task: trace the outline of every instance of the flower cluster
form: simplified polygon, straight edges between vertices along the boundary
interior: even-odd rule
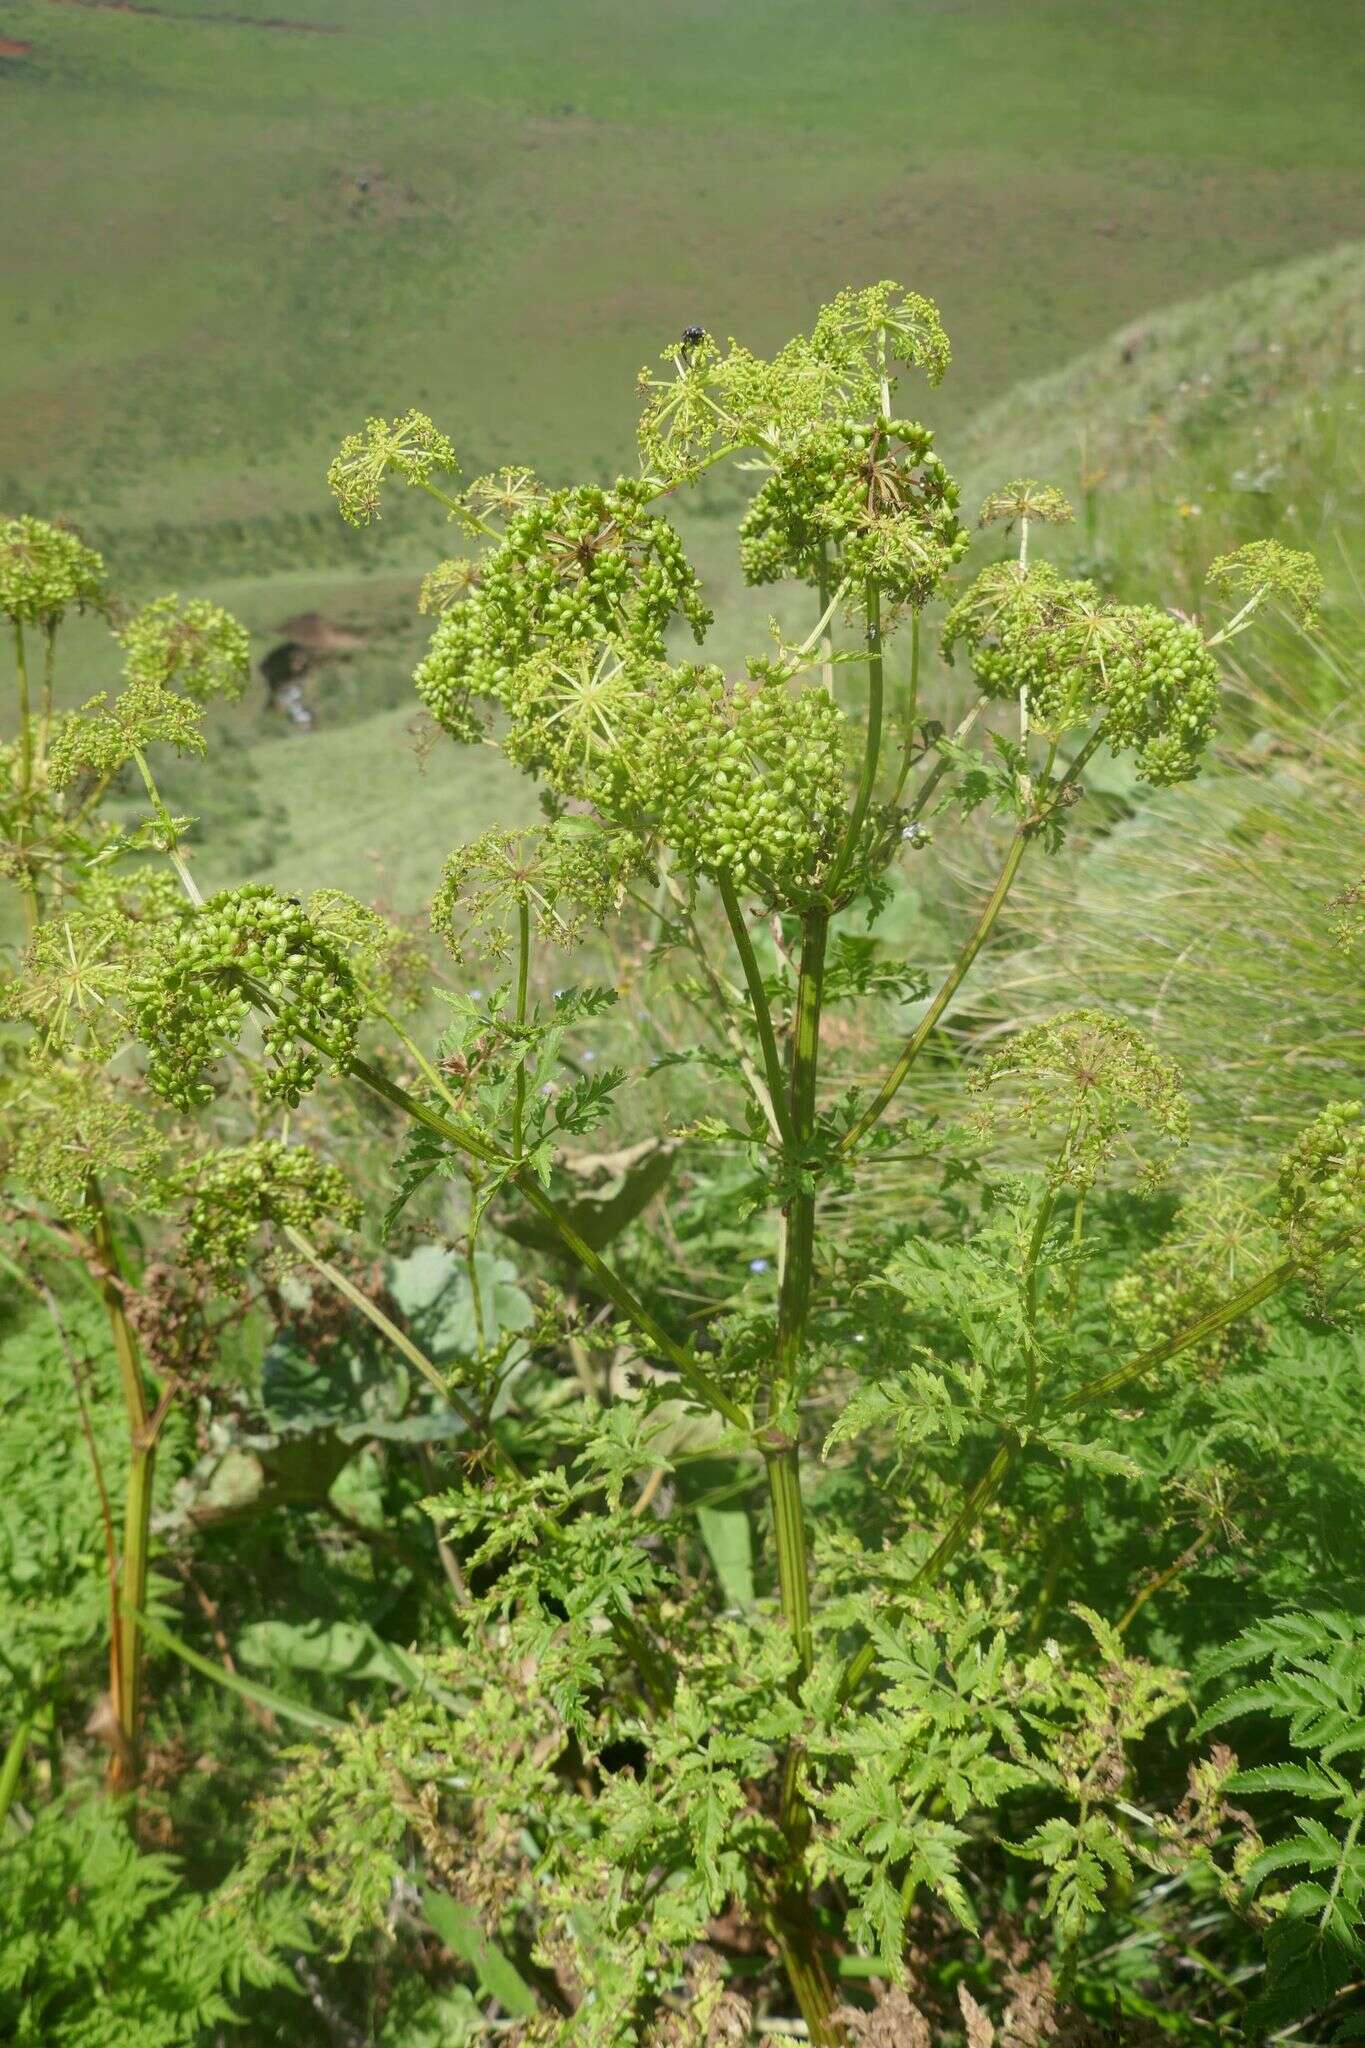
[[[923,370],[930,384],[937,387],[949,368],[950,348],[936,303],[889,280],[867,287],[846,287],[820,309],[811,336],[812,354],[835,369],[852,397],[860,387],[870,392],[897,362]]]
[[[457,960],[471,950],[488,959],[504,960],[509,952],[511,923],[524,908],[533,916],[539,936],[561,945],[575,944],[586,921],[600,926],[621,903],[629,875],[642,867],[639,845],[628,833],[604,831],[585,821],[564,818],[547,827],[528,828],[519,832],[492,830],[455,849],[447,859],[431,912],[432,927],[446,940]]]
[[[481,576],[480,565],[476,559],[469,557],[456,557],[444,560],[424,576],[420,587],[418,609],[424,615],[442,615],[476,588]]]
[[[808,893],[818,872],[835,852],[845,820],[845,720],[829,695],[820,688],[793,689],[782,672],[761,670],[754,685],[730,685],[716,668],[687,666],[660,672],[650,703],[651,715],[629,757],[630,795],[641,819],[672,849],[684,871],[721,877],[762,894],[769,902],[794,905]]]
[[[1060,1131],[1060,1147],[1050,1174],[1055,1184],[1088,1189],[1141,1119],[1166,1142],[1181,1147],[1189,1140],[1189,1111],[1177,1071],[1129,1024],[1098,1011],[1081,1008],[1020,1032],[1003,1048],[987,1057],[969,1079],[969,1089],[979,1096],[1004,1084],[1009,1092],[1005,1101],[982,1106],[981,1124],[997,1129],[1011,1122],[1033,1136]]]
[[[978,514],[979,527],[1000,523],[1010,526],[1019,522],[1065,524],[1075,519],[1074,510],[1062,492],[1055,487],[1041,484],[1031,479],[1017,479],[987,495]]]
[[[1139,778],[1156,785],[1171,785],[1192,778],[1214,730],[1220,695],[1218,672],[1197,629],[1152,606],[1120,606],[1111,616],[1113,631],[1107,653],[1102,644],[1081,654],[1090,663],[1096,700],[1103,708],[1105,741],[1114,752],[1133,749]]]
[[[658,379],[647,366],[640,374],[639,387],[645,401],[637,435],[645,468],[667,484],[695,475],[710,460],[729,449],[760,448],[774,455],[818,427],[851,415],[885,411],[896,380],[891,367],[898,362],[923,369],[933,385],[940,381],[950,361],[947,339],[934,303],[888,280],[870,287],[845,290],[820,310],[811,334],[795,337],[772,359],[761,358],[732,340],[724,354],[703,330],[692,330],[661,356],[673,375]]]
[[[1350,956],[1365,933],[1365,874],[1332,900],[1330,907],[1342,913],[1332,923],[1332,934],[1343,953]]]
[[[1127,1345],[1135,1352],[1147,1351],[1188,1328],[1263,1270],[1273,1255],[1273,1233],[1259,1200],[1260,1188],[1225,1174],[1213,1174],[1192,1183],[1183,1196],[1170,1232],[1108,1289],[1108,1305]],[[1242,1317],[1211,1334],[1184,1356],[1210,1374],[1264,1346],[1267,1328],[1256,1319]]]
[[[59,722],[53,736],[47,769],[52,787],[63,788],[84,774],[104,781],[153,744],[171,745],[181,754],[202,754],[205,749],[200,708],[212,697],[238,698],[249,676],[249,638],[245,628],[219,607],[205,600],[182,601],[173,594],[146,605],[118,634],[125,650],[124,687],[112,700],[102,691]]]
[[[816,582],[827,563],[837,576],[876,580],[888,599],[922,608],[970,542],[956,515],[958,488],[931,449],[932,435],[916,422],[876,417],[868,423],[850,417],[812,429],[775,458],[773,473],[755,498],[740,528],[742,566],[748,582],[758,584],[793,576]]]
[[[85,1062],[68,1066],[35,1059],[25,1065],[5,1103],[5,1169],[36,1199],[62,1217],[75,1217],[88,1205],[92,1178],[134,1187],[144,1202],[165,1142],[150,1117],[98,1068]]]
[[[55,625],[71,606],[102,605],[106,600],[104,563],[100,555],[63,529],[33,516],[0,520],[0,613],[21,624]]]
[[[173,877],[160,869],[142,869],[131,887],[121,886],[108,869],[97,870],[82,898],[65,915],[52,917],[38,924],[23,955],[20,974],[0,986],[0,1016],[24,1020],[36,1029],[47,1052],[74,1046],[89,1054],[107,1055],[127,1037],[122,1002],[137,968],[163,949],[183,910],[183,897]]]
[[[150,1051],[148,1078],[155,1089],[175,1105],[188,1109],[213,1099],[208,1069],[236,1040],[253,1004],[267,1012],[263,1035],[268,1062],[262,1087],[268,1098],[294,1105],[316,1082],[325,1058],[341,1068],[354,1049],[362,1008],[355,980],[339,946],[319,931],[298,904],[260,883],[219,894],[184,916],[174,944],[159,971],[137,993],[137,1026]]]
[[[1277,1190],[1277,1221],[1290,1252],[1313,1284],[1320,1285],[1329,1262],[1335,1257],[1359,1271],[1365,1271],[1365,1102],[1349,1100],[1327,1106],[1300,1134],[1280,1163]]]
[[[222,1284],[242,1281],[257,1231],[264,1225],[310,1233],[324,1225],[331,1229],[352,1230],[360,1222],[361,1204],[338,1167],[321,1162],[305,1147],[264,1140],[221,1151],[181,1180],[178,1190],[189,1198],[184,1238],[184,1254]]]
[[[172,746],[180,754],[203,755],[206,745],[197,706],[177,693],[146,684],[132,684],[112,700],[102,691],[86,701],[79,711],[64,718],[54,732],[48,759],[48,778],[54,788],[64,788],[84,774],[105,782],[136,756],[155,743]]]
[[[1268,600],[1278,601],[1305,626],[1314,626],[1324,587],[1323,576],[1313,556],[1305,551],[1289,549],[1275,540],[1253,541],[1214,561],[1207,572],[1209,582],[1246,597],[1250,608]]]
[[[543,649],[515,668],[503,689],[502,704],[509,717],[502,750],[527,773],[543,777],[559,798],[589,801],[609,816],[619,807],[622,792],[629,780],[632,749],[650,716],[650,703],[668,669],[660,660],[619,653],[610,643],[590,642]]]
[[[239,698],[250,674],[249,636],[245,628],[222,608],[204,599],[181,600],[175,594],[157,599],[139,611],[118,635],[126,653],[124,673],[130,685],[159,690],[172,687],[198,705],[213,697]]]
[[[311,893],[306,904],[307,918],[321,937],[341,950],[358,989],[368,1003],[405,1008],[419,1002],[428,984],[428,964],[423,946],[413,932],[395,924],[345,891],[325,889]]]
[[[1026,691],[1031,721],[1052,738],[1098,715],[1104,739],[1113,751],[1134,750],[1139,777],[1160,786],[1190,779],[1212,734],[1219,698],[1218,673],[1198,630],[1152,607],[1117,604],[1100,598],[1090,583],[1067,580],[1048,564],[1008,561],[987,567],[946,615],[942,648],[950,661],[958,642],[965,643],[979,687],[989,696],[1010,697]]]
[[[431,713],[455,738],[472,739],[478,730],[473,706],[479,701],[500,701],[517,668],[538,653],[608,640],[645,657],[662,655],[667,624],[681,612],[699,640],[711,620],[678,536],[667,521],[647,511],[649,489],[637,481],[623,480],[610,490],[592,486],[544,493],[509,519],[504,536],[481,562],[478,581],[464,600],[444,612],[413,681]]]
[[[343,518],[354,527],[365,526],[380,516],[381,486],[390,474],[398,475],[409,485],[425,487],[434,472],[455,473],[458,468],[452,444],[424,414],[414,410],[390,423],[379,417],[368,418],[363,431],[346,437],[329,467],[327,479]]]
[[[1057,632],[1079,613],[1092,611],[1099,599],[1092,583],[1067,581],[1049,563],[1037,562],[1026,568],[1014,559],[987,565],[950,608],[943,624],[942,645],[944,656],[951,663],[959,643],[965,645],[979,689],[992,698],[1013,699],[1026,686],[1035,718],[1041,719],[1039,700],[1056,680],[1050,651]]]

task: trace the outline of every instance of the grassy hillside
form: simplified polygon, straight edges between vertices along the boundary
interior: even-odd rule
[[[634,369],[691,319],[770,344],[802,321],[815,298],[846,280],[896,273],[941,297],[958,356],[940,411],[954,421],[1137,315],[1350,233],[1365,197],[1365,153],[1357,117],[1365,56],[1343,31],[1339,0],[1155,0],[1141,8],[1083,0],[855,0],[835,14],[819,0],[573,0],[291,0],[178,0],[127,7],[82,0],[6,0],[0,35],[31,47],[0,62],[6,177],[0,402],[0,500],[75,513],[110,547],[123,578],[353,564],[319,499],[317,476],[340,430],[367,410],[422,404],[443,420],[476,467],[533,451],[547,472],[614,465],[627,441]]]

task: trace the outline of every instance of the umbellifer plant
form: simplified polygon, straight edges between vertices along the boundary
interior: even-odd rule
[[[942,377],[948,346],[934,305],[889,283],[842,294],[772,360],[692,328],[642,380],[639,475],[553,489],[516,468],[459,487],[452,447],[425,416],[372,422],[343,445],[330,477],[346,518],[369,521],[393,477],[440,500],[473,549],[432,572],[423,600],[440,614],[416,689],[457,744],[494,744],[539,787],[544,821],[455,849],[432,905],[436,931],[507,966],[499,985],[461,998],[433,1053],[403,1036],[408,1079],[365,1036],[396,1029],[358,939],[261,885],[200,898],[162,810],[159,836],[185,882],[116,992],[153,1088],[186,1117],[214,1101],[244,1044],[267,1131],[330,1073],[366,1090],[409,1126],[394,1208],[440,1176],[467,1184],[471,1229],[525,1217],[561,1258],[540,1326],[513,1349],[483,1318],[462,1367],[445,1373],[356,1289],[351,1296],[464,1415],[480,1446],[429,1509],[463,1567],[454,1637],[387,1713],[325,1737],[263,1809],[244,1885],[292,1870],[342,1945],[416,1901],[535,2041],[718,2041],[745,2024],[726,1976],[735,1957],[773,1955],[814,2043],[853,2039],[865,2022],[836,1984],[859,1969],[900,1989],[909,1913],[927,1900],[970,1931],[983,1840],[1047,1874],[1041,1907],[1064,1954],[1134,1871],[1209,1852],[1210,1830],[1137,1810],[1126,1797],[1128,1751],[1180,1696],[1178,1675],[1132,1656],[1113,1617],[1081,1616],[1091,1659],[1014,1625],[1008,1559],[983,1536],[993,1505],[1033,1469],[1063,1470],[1076,1486],[1123,1466],[1103,1419],[1295,1282],[1326,1290],[1359,1247],[1362,1117],[1348,1104],[1309,1128],[1280,1169],[1277,1252],[1226,1288],[1171,1287],[1176,1312],[1124,1354],[1087,1260],[1090,1191],[1133,1160],[1146,1178],[1188,1133],[1178,1075],[1133,1029],[1089,1007],[1041,1022],[978,1066],[957,1127],[905,1122],[911,1080],[999,917],[1020,864],[1055,849],[1077,813],[1087,763],[1104,748],[1159,785],[1194,776],[1218,711],[1217,649],[1271,600],[1311,609],[1317,577],[1308,559],[1264,543],[1216,567],[1242,603],[1219,633],[1155,607],[1118,604],[1029,555],[1030,532],[1070,515],[1057,491],[1022,479],[991,495],[981,516],[1017,532],[1017,551],[961,584],[970,537],[929,433],[894,405],[901,370]],[[545,988],[544,954],[620,920],[639,922],[660,956],[683,957],[715,1029],[713,1113],[660,1133],[705,1171],[707,1148],[746,1160],[745,1208],[767,1219],[770,1257],[736,1273],[726,1310],[698,1328],[620,1259],[621,1226],[661,1182],[657,1153],[627,1168],[614,1214],[574,1197],[565,1165],[628,1083],[624,1070],[575,1057],[611,1019],[610,987]],[[679,626],[703,643],[711,620],[666,502],[736,457],[761,480],[739,528],[745,578],[810,591],[808,631],[773,636],[740,678],[677,654]],[[877,957],[864,936],[938,815],[991,809],[1009,822],[1000,872],[945,972]],[[299,1247],[330,1190],[313,1171],[302,1229],[286,1198],[298,1165],[274,1134],[199,1176],[186,1247],[223,1282],[263,1221]],[[933,1173],[982,1188],[968,1235],[857,1227],[861,1175],[896,1170],[910,1139]],[[916,1004],[914,1024],[877,1085],[828,1087],[821,1018],[869,993]],[[975,698],[950,735],[921,702],[921,616],[952,581],[943,646],[971,671]],[[686,1477],[697,1460],[739,1500],[765,1489],[764,1580],[723,1542],[728,1523]],[[529,1347],[544,1371],[572,1356],[584,1390],[511,1427],[502,1385]],[[93,723],[59,742],[95,761]],[[893,691],[886,649],[907,643]]]

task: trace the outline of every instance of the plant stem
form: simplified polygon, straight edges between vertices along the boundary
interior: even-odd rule
[[[155,808],[165,836],[165,851],[173,866],[189,899],[197,908],[203,906],[204,899],[180,852],[173,821],[140,750],[134,749],[133,758],[139,769],[150,800]]]
[[[1021,827],[1012,840],[995,887],[927,1012],[910,1037],[875,1097],[841,1140],[841,1150],[852,1151],[879,1120],[906,1079],[918,1055],[936,1027],[991,932],[1008,895],[1027,846],[1028,831]]]
[[[320,1253],[303,1232],[285,1225],[282,1233],[314,1269],[373,1325],[460,1417],[510,1478],[521,1479],[521,1469],[491,1428],[487,1428],[458,1391],[449,1387],[432,1360],[361,1289]],[[650,1699],[659,1708],[671,1697],[672,1681],[670,1669],[623,1603],[618,1602],[610,1621],[619,1642],[636,1666]],[[442,1557],[449,1577],[450,1564]]]
[[[908,809],[911,820],[917,820],[922,816],[937,787],[949,770],[949,758],[940,751],[932,767],[925,775]],[[969,735],[989,700],[981,695],[969,709],[951,736],[951,744],[960,746]],[[904,782],[896,790],[895,800],[899,801]]]
[[[479,1419],[460,1394],[449,1387],[436,1366],[405,1332],[400,1329],[368,1295],[322,1255],[302,1231],[291,1225],[284,1225],[281,1232],[311,1267],[360,1312],[460,1417],[475,1434],[481,1434]],[[507,1455],[491,1435],[489,1439],[496,1455],[506,1461]]]
[[[807,2039],[817,2048],[841,2048],[847,2037],[835,2017],[836,1996],[819,1954],[808,1897],[802,1892],[779,1900],[770,1925],[787,1976],[807,2030]]]
[[[121,1744],[111,1763],[111,1781],[122,1790],[137,1782],[142,1700],[142,1638],[137,1616],[145,1606],[156,1439],[147,1404],[141,1349],[126,1313],[110,1221],[97,1182],[88,1182],[88,1199],[93,1217],[92,1244],[97,1266],[97,1281],[110,1325],[123,1393],[130,1452],[125,1498],[123,1545],[119,1568],[117,1609],[111,1645],[111,1689]]]
[[[718,877],[718,887],[744,974],[762,1057],[768,1092],[782,1138],[789,1144],[793,1134],[784,1096],[782,1068],[770,1009],[762,976],[739,901],[731,879],[723,874]]]
[[[18,700],[20,768],[19,787],[21,797],[26,798],[31,788],[33,756],[33,734],[30,693],[23,626],[16,618],[13,622]]]
[[[789,1112],[797,1158],[791,1162],[799,1168],[799,1152],[810,1143],[814,1129],[820,1022],[830,912],[819,909],[808,912],[803,922],[803,940],[794,1019]],[[798,1185],[788,1204],[786,1247],[779,1304],[777,1357],[769,1394],[769,1407],[783,1408],[792,1392],[809,1310],[814,1238],[814,1188],[804,1182]]]
[[[822,539],[818,572],[818,591],[821,613],[815,635],[821,640],[821,658],[822,682],[827,694],[834,697],[834,677],[832,615],[837,598],[831,598],[829,584],[828,542]]]
[[[742,1074],[777,1144],[784,1142],[785,1087],[779,1070],[777,1090],[764,1081],[754,1064],[747,1045],[730,1014],[739,997],[728,993],[710,959],[704,938],[675,883],[668,877],[668,887],[679,905],[681,924],[716,1008],[716,1028],[737,1056]]]
[[[702,1402],[747,1434],[751,1421],[746,1411],[706,1372],[694,1355],[668,1334],[623,1281],[577,1231],[530,1172],[508,1172],[505,1180],[555,1231],[563,1244],[593,1277],[602,1291]],[[503,1169],[508,1166],[488,1141],[433,1109],[358,1055],[353,1054],[338,1062],[342,1071],[410,1118],[465,1153]],[[264,989],[245,980],[243,985],[253,1002],[269,1011],[274,1007]],[[312,1034],[300,1031],[299,1035],[330,1058],[336,1059],[335,1049]]]
[[[45,761],[53,711],[53,694],[55,663],[55,642],[59,622],[54,618],[46,622],[44,630],[44,655],[41,704],[37,736],[36,757],[40,767]]]
[[[28,1746],[36,1717],[31,1711],[20,1719],[8,1744],[0,1769],[0,1827],[2,1827],[18,1790]]]
[[[893,804],[899,803],[913,760],[918,701],[921,652],[921,615],[918,608],[912,612],[910,682],[906,717],[906,728],[901,765],[892,799]]]
[[[1057,1406],[1059,1415],[1073,1412],[1126,1387],[1149,1372],[1262,1304],[1289,1284],[1299,1269],[1296,1260],[1286,1259],[1176,1335],[1108,1373],[1084,1383]]]
[[[796,1394],[812,1291],[815,1197],[813,1184],[803,1176],[788,1202],[775,1357],[764,1395],[764,1429],[760,1431],[773,1520],[781,1610],[797,1655],[794,1690],[812,1669],[813,1652],[808,1553],[801,1490],[800,1449],[796,1434]],[[818,1953],[805,1860],[805,1844],[809,1824],[801,1789],[801,1744],[791,1743],[784,1768],[781,1821],[788,1848],[788,1862],[773,1925],[789,1980],[813,2042],[838,2045],[844,2037],[833,2017],[835,2000]],[[829,921],[827,908],[806,913],[797,983],[790,1079],[788,1169],[801,1174],[801,1155],[814,1134],[820,1022]]]
[[[943,1015],[997,921],[1029,843],[1052,810],[1060,803],[1100,741],[1098,729],[1085,743],[1052,794],[1046,811],[1028,816],[1016,831],[992,893],[926,1014],[909,1039],[876,1096],[841,1140],[841,1150],[852,1151],[881,1117],[901,1087],[922,1048]]]
[[[514,1081],[513,1140],[513,1158],[520,1159],[523,1151],[526,1080],[524,1059],[525,1049],[523,1034],[526,1022],[530,943],[530,907],[524,895],[518,903],[518,961],[516,1007],[516,1020],[520,1041]]]
[[[514,1175],[510,1181],[525,1201],[554,1229],[564,1245],[592,1276],[603,1293],[647,1341],[670,1365],[697,1398],[747,1435],[751,1421],[746,1411],[707,1373],[694,1356],[668,1335],[625,1283],[588,1244],[530,1173]]]
[[[799,1451],[794,1444],[764,1453],[773,1513],[782,1612],[792,1632],[798,1656],[798,1668],[804,1678],[812,1664],[811,1609],[803,1515],[800,1488]]]
[[[866,733],[863,765],[852,808],[838,855],[824,886],[826,896],[833,899],[857,851],[863,826],[872,800],[880,754],[884,691],[884,660],[880,610],[880,590],[875,580],[869,579],[866,588],[866,620],[865,639],[869,682]]]
[[[1147,1580],[1134,1596],[1115,1626],[1115,1633],[1123,1635],[1147,1602],[1173,1582],[1180,1574],[1194,1564],[1211,1540],[1211,1533],[1206,1530],[1193,1541],[1167,1566]]]
[[[21,622],[15,618],[13,625],[18,699],[19,747],[18,821],[16,839],[16,853],[23,896],[27,936],[32,939],[41,918],[36,883],[25,848],[33,764],[33,728],[24,636]]]

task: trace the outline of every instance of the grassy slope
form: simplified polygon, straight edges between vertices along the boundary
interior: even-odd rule
[[[317,508],[319,468],[342,426],[367,409],[427,404],[479,465],[534,450],[547,471],[614,464],[628,441],[634,368],[690,318],[770,344],[805,318],[814,297],[848,279],[898,273],[941,296],[959,351],[948,416],[979,404],[1138,313],[1348,233],[1365,192],[1357,111],[1362,64],[1332,0],[1156,0],[1141,9],[1083,1],[854,0],[834,17],[822,0],[501,1],[497,8],[423,0],[298,0],[294,14],[338,33],[291,33],[224,22],[201,0],[178,0],[169,17],[10,0],[3,26],[35,47],[0,74],[9,161],[0,475],[23,500],[68,499],[114,540],[157,520],[221,522]]]
[[[0,65],[11,204],[1,231],[10,286],[0,318],[0,502],[73,513],[104,543],[123,588],[209,588],[265,638],[286,614],[317,604],[370,630],[369,648],[325,677],[327,729],[300,743],[245,706],[211,783],[186,771],[175,795],[211,825],[206,874],[258,869],[295,886],[331,877],[411,903],[428,891],[443,847],[521,798],[491,763],[440,748],[422,773],[408,739],[407,675],[424,632],[411,603],[417,567],[445,549],[436,519],[391,517],[369,543],[343,529],[326,503],[320,473],[340,431],[368,409],[423,403],[453,430],[471,466],[531,452],[550,474],[629,462],[634,367],[687,318],[769,344],[806,318],[818,295],[848,278],[896,272],[940,295],[958,348],[953,378],[931,404],[971,492],[1039,447],[1065,482],[1078,424],[1127,450],[1110,474],[1129,518],[1130,418],[1151,428],[1217,327],[1216,392],[1237,381],[1237,324],[1251,303],[1264,330],[1333,334],[1354,284],[1332,262],[1320,298],[1278,279],[1192,313],[1153,314],[1163,302],[1296,249],[1339,239],[1365,191],[1365,156],[1352,115],[1360,63],[1331,1],[1095,8],[1092,4],[862,0],[832,18],[815,0],[686,1],[642,9],[623,0],[504,0],[497,10],[425,0],[301,0],[294,14],[340,33],[294,33],[214,20],[214,7],[180,0],[169,17],[11,0],[0,27],[34,43],[30,58]],[[968,411],[1116,325],[1137,321],[1144,339],[1131,363],[1113,346],[1009,401],[962,442]],[[717,597],[728,598],[734,573],[727,522],[698,520],[688,534]],[[111,680],[107,650],[89,637],[64,676],[68,702]],[[231,10],[273,16],[277,0]]]

